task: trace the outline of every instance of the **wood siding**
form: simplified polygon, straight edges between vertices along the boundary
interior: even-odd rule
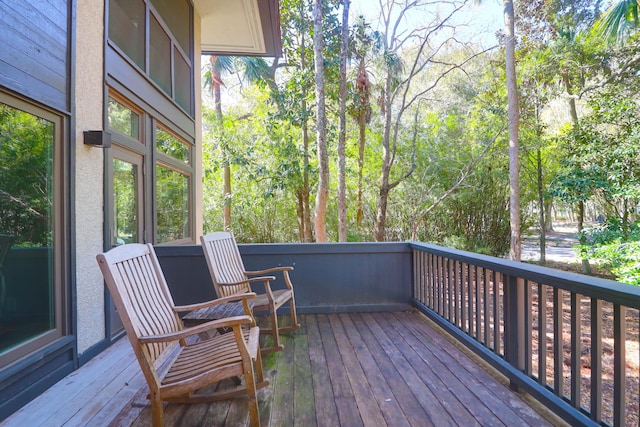
[[[26,96],[62,112],[68,112],[70,108],[69,94],[70,68],[69,60],[70,32],[69,26],[70,6],[69,1],[45,1],[34,3],[17,0],[0,0],[0,85]]]

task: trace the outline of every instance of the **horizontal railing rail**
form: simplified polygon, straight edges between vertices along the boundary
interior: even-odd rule
[[[414,299],[418,308],[508,377],[512,385],[529,393],[573,425],[639,425],[639,336],[640,288],[608,280],[425,244],[412,243],[414,272]]]

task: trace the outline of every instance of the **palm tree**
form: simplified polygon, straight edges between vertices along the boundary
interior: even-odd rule
[[[638,29],[640,23],[639,16],[639,6],[640,0],[620,0],[619,2],[606,11],[596,23],[594,27],[595,31],[605,36],[607,39],[620,42],[625,40],[629,35]]]
[[[351,110],[351,114],[358,123],[359,135],[358,176],[357,201],[357,209],[356,221],[359,226],[363,218],[362,195],[362,185],[364,161],[364,153],[366,142],[366,128],[371,119],[372,109],[370,102],[370,95],[371,87],[369,67],[373,55],[379,52],[381,44],[380,34],[375,31],[371,31],[363,16],[359,16],[356,20],[352,36],[352,41],[353,49],[352,56],[357,62],[357,71],[355,87],[356,95],[356,102],[354,106]]]
[[[223,73],[231,73],[238,69],[243,71],[242,79],[249,82],[254,82],[263,81],[271,74],[271,70],[263,58],[251,57],[242,57],[220,56],[210,55],[208,69],[204,72],[203,85],[210,90],[214,100],[214,105],[218,130],[218,135],[223,142],[224,129],[221,96],[221,88],[224,84],[222,77]],[[231,163],[226,144],[221,143],[223,154],[223,195],[224,199],[223,218],[223,224],[224,230],[229,230],[231,222]]]

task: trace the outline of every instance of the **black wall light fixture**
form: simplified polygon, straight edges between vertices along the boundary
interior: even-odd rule
[[[84,144],[99,148],[109,148],[111,145],[111,135],[109,132],[101,130],[96,130],[94,131],[84,131]]]

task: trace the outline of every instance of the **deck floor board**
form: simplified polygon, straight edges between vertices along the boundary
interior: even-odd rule
[[[357,313],[300,315],[301,329],[282,336],[285,351],[263,356],[266,380],[271,384],[257,393],[262,427],[281,426],[445,426],[494,425],[545,426],[552,425],[524,401],[520,395],[503,384],[417,314],[408,312],[392,313]],[[2,426],[44,425],[53,426],[148,426],[152,422],[146,385],[127,339],[119,341],[3,422]],[[244,426],[249,422],[245,397],[208,404],[188,405],[171,403],[165,405],[166,426]],[[228,381],[210,388],[224,387],[232,383]]]

